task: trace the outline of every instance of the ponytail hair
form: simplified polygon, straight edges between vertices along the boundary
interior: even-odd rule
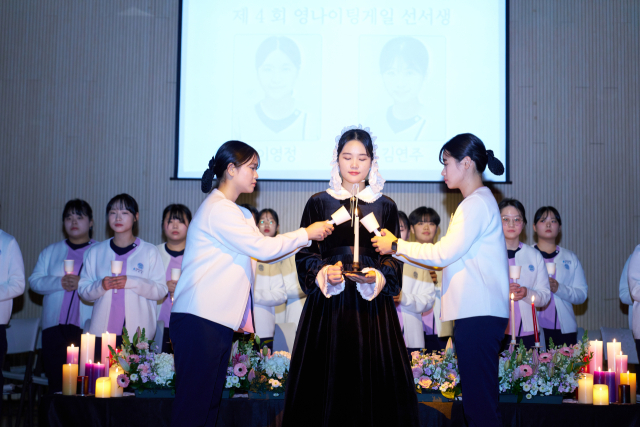
[[[504,174],[504,167],[501,161],[495,157],[492,150],[486,150],[484,143],[476,136],[469,133],[457,135],[444,144],[439,153],[439,161],[443,164],[443,155],[446,154],[454,158],[459,162],[467,156],[475,163],[477,171],[482,174],[488,165],[490,172],[498,176]]]
[[[201,188],[202,192],[209,193],[213,188],[213,182],[216,177],[220,183],[224,178],[224,174],[229,164],[233,164],[237,168],[247,163],[256,157],[259,165],[260,160],[258,152],[252,146],[240,141],[232,140],[224,143],[217,151],[216,155],[209,160],[208,167],[202,175]]]

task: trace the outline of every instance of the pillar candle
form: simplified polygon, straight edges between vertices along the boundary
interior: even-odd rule
[[[593,404],[593,374],[582,374],[578,381],[578,402],[582,404]]]
[[[107,333],[102,333],[101,361],[105,366],[109,366],[109,359],[110,353],[109,346],[111,346],[115,351],[116,334],[109,334],[109,332],[105,332]]]
[[[123,397],[123,388],[117,385],[117,379],[118,376],[125,372],[118,366],[113,366],[109,371],[109,375],[111,382],[111,397]]]
[[[636,389],[637,385],[636,380],[636,373],[629,373],[627,370],[627,373],[620,373],[620,384],[628,384],[630,387],[630,403],[636,404],[636,395],[637,391]]]
[[[81,335],[81,342],[79,358],[79,374],[88,376],[89,374],[85,371],[87,362],[95,360],[95,335],[88,333]]]
[[[616,377],[617,383],[618,385],[622,384],[620,380],[620,375],[625,372],[628,372],[627,365],[628,359],[628,355],[623,355],[621,351],[616,357],[615,366]]]
[[[354,224],[354,232],[355,236],[354,243],[354,263],[359,263],[359,232],[360,222],[359,217],[356,212],[356,214]]]
[[[70,344],[72,345],[67,347],[67,364],[78,364],[79,348],[74,346],[74,344]]]
[[[599,367],[594,373],[594,385],[597,384],[604,384],[604,371],[603,373]]]
[[[511,293],[511,339],[512,343],[516,343],[515,324],[515,319],[514,298],[514,293]]]
[[[600,406],[604,406],[609,405],[609,393],[607,385],[600,384],[593,387],[593,405]]]
[[[78,369],[78,364],[64,364],[63,367],[63,374],[62,395],[75,395],[77,385]]]
[[[604,384],[607,385],[609,393],[609,403],[617,403],[617,395],[616,374],[610,370],[606,372],[603,372],[604,376]]]
[[[85,369],[84,370],[88,379],[89,385],[89,389],[88,393],[93,394],[95,390],[94,391],[95,386],[95,382],[98,377],[94,375],[94,365],[90,359],[85,365]]]
[[[95,398],[109,398],[111,395],[111,382],[109,377],[101,377],[96,380],[95,389]]]
[[[603,342],[596,340],[594,341],[589,341],[589,354],[593,353],[592,359],[589,362],[589,372],[595,373],[598,367],[601,371],[603,367]]]
[[[614,339],[613,342],[607,342],[607,368],[615,372],[615,362],[616,356],[621,353],[621,344]]]

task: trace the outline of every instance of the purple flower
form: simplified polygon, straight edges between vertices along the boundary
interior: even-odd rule
[[[452,369],[453,367],[452,363],[448,363],[447,367],[448,369]]]
[[[430,368],[426,368],[425,370],[425,374],[429,376],[431,376],[433,373],[431,369]]]
[[[413,377],[415,378],[419,378],[422,374],[421,370],[422,371],[420,367],[413,367],[412,369]]]

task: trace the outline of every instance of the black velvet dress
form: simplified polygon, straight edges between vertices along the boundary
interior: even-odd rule
[[[288,427],[313,426],[333,427],[338,426],[417,426],[419,422],[417,400],[409,361],[393,299],[401,291],[402,263],[389,256],[380,256],[374,249],[371,242],[372,234],[360,226],[360,268],[374,267],[385,275],[386,284],[381,293],[370,302],[364,299],[357,290],[355,283],[346,278],[345,289],[341,294],[326,298],[315,283],[318,272],[325,266],[342,261],[345,272],[350,270],[353,262],[352,249],[355,235],[350,221],[336,227],[332,235],[321,242],[315,242],[308,248],[304,248],[295,256],[300,285],[307,296],[297,331],[286,392],[283,425]],[[305,227],[317,221],[326,220],[342,205],[350,210],[350,199],[341,201],[324,192],[313,195],[306,204],[300,226]],[[372,203],[358,202],[361,218],[373,211],[380,225],[398,234],[398,217],[396,204],[389,197],[384,196]]]

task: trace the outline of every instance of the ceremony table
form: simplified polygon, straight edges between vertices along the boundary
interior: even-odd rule
[[[109,399],[98,399],[90,397],[50,395],[44,397],[40,411],[40,425],[53,427],[94,426],[104,427],[149,426],[157,427],[170,426],[171,412],[174,399],[168,398],[147,398],[126,397]],[[598,406],[563,403],[562,405],[499,403],[504,426],[543,426],[547,427],[592,426],[606,426],[613,425],[617,427],[640,426],[640,405],[620,405]],[[284,406],[284,400],[257,400],[242,398],[222,399],[217,427],[277,427],[281,425]],[[424,402],[419,403],[421,426],[464,426],[462,403],[457,401],[452,403]]]

